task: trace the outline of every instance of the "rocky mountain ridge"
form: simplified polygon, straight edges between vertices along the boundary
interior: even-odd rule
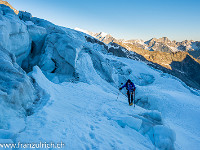
[[[158,51],[170,53],[182,51],[190,53],[194,58],[200,59],[200,41],[187,40],[180,42],[178,42],[174,40],[172,41],[167,38],[167,37],[163,37],[158,39],[154,38],[153,38],[148,41],[142,41],[142,40],[138,42],[138,40],[131,40],[125,41],[127,40],[119,41],[123,43],[127,43],[129,44],[145,50],[154,51]],[[117,42],[119,42],[118,40]]]
[[[200,59],[200,41],[186,40],[180,42],[174,41],[176,40],[171,41],[169,38],[165,37],[159,38],[160,39],[154,38],[153,38],[147,41],[141,40],[140,39],[132,40],[117,39],[112,36],[112,35],[102,32],[96,33],[78,28],[76,28],[74,29],[83,32],[92,36],[107,44],[111,43],[109,42],[121,43],[131,45],[135,47],[136,49],[140,48],[145,50],[154,51],[168,52],[168,53],[181,51],[185,51],[189,53],[195,58]]]

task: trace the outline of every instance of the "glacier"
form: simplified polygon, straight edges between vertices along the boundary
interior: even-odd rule
[[[125,57],[128,52],[112,46],[112,51],[106,48],[108,46],[90,36],[85,33],[56,25],[43,19],[33,17],[30,13],[20,11],[18,16],[8,6],[0,5],[0,25],[1,29],[0,36],[0,59],[1,63],[0,68],[0,79],[1,83],[0,88],[0,150],[3,143],[34,143],[45,142],[64,143],[64,149],[90,149],[151,150],[155,149],[166,150],[187,150],[189,149],[198,150],[200,146],[200,129],[199,125],[200,121],[200,91],[191,88],[186,85],[179,79],[155,69],[149,66],[137,57],[134,53],[130,54],[131,58]],[[136,107],[130,107],[128,104],[125,90],[119,91],[119,86],[129,78],[134,82],[137,88],[136,93]]]

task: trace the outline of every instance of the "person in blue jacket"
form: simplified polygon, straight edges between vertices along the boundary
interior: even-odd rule
[[[130,79],[128,79],[126,83],[120,88],[118,89],[121,90],[125,87],[126,87],[127,91],[129,105],[132,105],[133,103],[133,90],[134,92],[136,88],[133,82],[132,83]],[[131,100],[130,102],[130,98],[131,96]]]

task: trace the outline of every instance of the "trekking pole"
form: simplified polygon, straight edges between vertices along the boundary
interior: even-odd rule
[[[134,92],[134,108],[135,106],[135,90]]]
[[[117,101],[119,96],[120,91],[118,92]],[[123,85],[123,83],[120,84]]]

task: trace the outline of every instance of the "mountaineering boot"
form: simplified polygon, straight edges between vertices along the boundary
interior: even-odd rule
[[[132,103],[128,104],[131,106],[134,104]]]

